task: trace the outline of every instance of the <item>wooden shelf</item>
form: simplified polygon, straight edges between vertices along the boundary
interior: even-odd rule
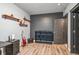
[[[8,15],[4,14],[3,16],[2,14],[2,18],[11,20],[16,21],[21,23],[18,25],[22,26],[27,27],[27,23],[26,25],[25,20],[26,22],[30,22],[30,20],[28,20],[25,18],[21,19],[23,20],[17,18],[13,16],[13,13],[12,15]],[[21,20],[21,21],[20,22],[20,20]],[[24,21],[24,22],[23,23],[23,21]]]
[[[13,15],[8,15],[4,14],[3,16],[2,14],[2,18],[9,19],[10,20],[19,21],[19,19],[14,17]]]
[[[30,22],[32,21],[25,19],[27,18],[22,18],[26,21]]]
[[[25,18],[23,18],[22,22],[21,20],[19,25],[25,27],[26,27],[29,25],[25,24],[25,21],[28,22],[30,22],[30,20],[28,20]],[[24,22],[23,23],[23,21],[24,21]]]
[[[22,23],[22,20],[19,25],[25,27],[26,27],[29,25]]]
[[[18,24],[23,27],[27,27],[29,25],[22,24]]]

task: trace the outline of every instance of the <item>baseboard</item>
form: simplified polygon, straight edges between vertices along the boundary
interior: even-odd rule
[[[65,46],[68,50],[70,53],[70,49],[65,43]]]
[[[36,40],[35,43],[43,43],[52,44],[52,41],[42,41]]]
[[[70,48],[68,47],[67,47],[69,52],[70,52]]]

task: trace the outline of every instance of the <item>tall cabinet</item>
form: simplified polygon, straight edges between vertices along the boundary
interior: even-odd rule
[[[75,53],[79,54],[79,4],[77,4],[71,11],[71,53]]]

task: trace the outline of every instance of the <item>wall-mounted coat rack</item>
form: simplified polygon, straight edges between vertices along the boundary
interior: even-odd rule
[[[27,18],[19,19],[13,16],[13,14],[9,15],[4,14],[3,16],[2,14],[2,18],[11,20],[19,22],[19,25],[22,26],[27,27],[27,23],[25,22],[30,22],[30,20],[25,19]]]

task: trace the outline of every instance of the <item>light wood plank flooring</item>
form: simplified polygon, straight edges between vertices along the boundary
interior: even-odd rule
[[[50,44],[36,43],[33,43],[29,44],[24,47],[20,47],[20,51],[19,55],[68,55],[69,53],[67,49],[64,44]]]

